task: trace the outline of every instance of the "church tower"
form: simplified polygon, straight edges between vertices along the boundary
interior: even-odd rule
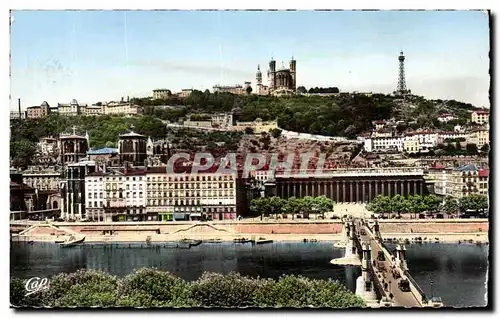
[[[269,81],[269,89],[271,90],[275,89],[276,62],[272,57],[269,63],[269,71],[268,75]]]
[[[296,90],[296,83],[297,85],[296,76],[296,59],[295,61],[292,55],[292,58],[290,62],[290,73],[292,80],[291,86],[294,91]]]
[[[262,90],[262,73],[260,69],[260,65],[258,65],[258,68],[256,74],[256,94],[260,95]]]

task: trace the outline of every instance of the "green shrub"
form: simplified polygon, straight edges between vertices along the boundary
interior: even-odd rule
[[[136,271],[120,280],[118,284],[118,306],[135,307],[178,307],[195,306],[198,304],[189,297],[189,291],[188,284],[183,280],[175,276],[168,272],[163,272],[155,269],[143,268]]]
[[[226,275],[218,273],[204,273],[200,279],[192,283],[190,287],[193,298],[197,300],[202,307],[245,307],[253,305],[253,293],[258,287],[258,280],[242,276],[238,273],[230,273]]]
[[[284,275],[277,280],[244,277],[237,273],[224,274],[214,273],[204,273],[200,279],[189,283],[169,273],[154,269],[139,269],[121,279],[99,271],[89,270],[82,270],[69,274],[64,273],[56,275],[50,279],[49,289],[25,296],[25,281],[16,278],[10,279],[10,301],[13,306],[41,307],[45,306],[56,307],[154,307],[217,307],[221,308],[240,307],[324,307],[335,308],[364,307],[363,300],[349,291],[338,282],[309,279],[300,276]]]

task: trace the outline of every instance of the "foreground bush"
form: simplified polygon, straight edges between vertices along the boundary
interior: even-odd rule
[[[51,277],[49,289],[25,296],[24,281],[16,278],[11,279],[11,286],[10,300],[12,305],[23,307],[166,307],[216,307],[220,308],[241,307],[326,307],[335,308],[364,307],[363,300],[349,291],[338,282],[317,280],[291,275],[285,275],[276,280],[244,277],[237,273],[224,274],[214,273],[204,273],[201,278],[193,282],[186,282],[170,273],[154,269],[139,269],[121,279],[103,272],[91,270],[80,270],[71,274],[61,274]]]

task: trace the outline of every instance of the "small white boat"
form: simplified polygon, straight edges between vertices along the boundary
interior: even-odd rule
[[[69,247],[77,245],[84,242],[85,238],[85,236],[79,237],[71,236],[68,240],[60,244],[61,247]]]

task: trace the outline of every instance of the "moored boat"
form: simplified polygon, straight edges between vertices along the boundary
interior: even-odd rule
[[[71,236],[68,240],[60,244],[61,247],[69,247],[77,245],[83,243],[85,239],[85,236],[79,237]]]

